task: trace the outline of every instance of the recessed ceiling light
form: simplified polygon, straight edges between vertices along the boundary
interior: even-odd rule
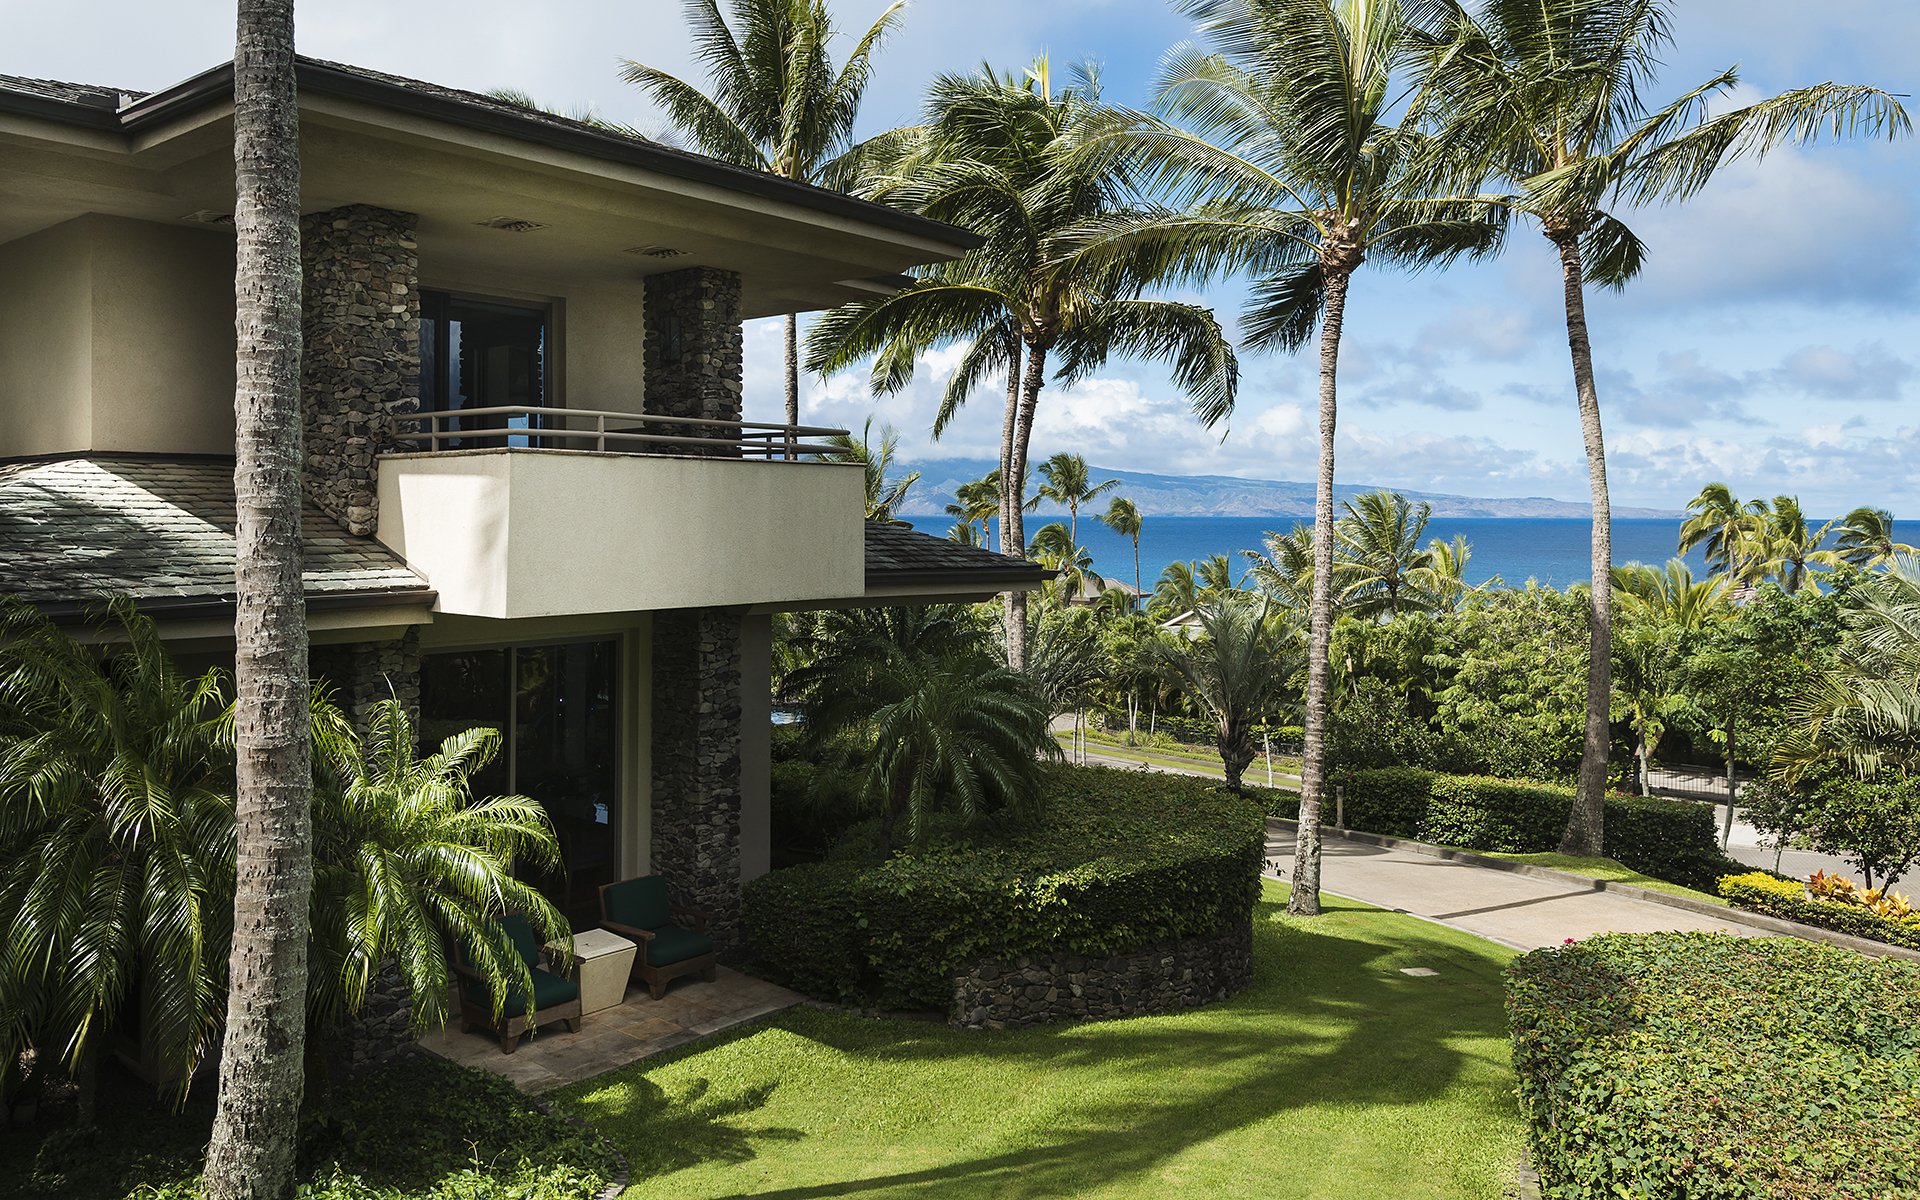
[[[180,219],[187,222],[212,225],[234,225],[234,213],[202,209],[184,215]]]
[[[502,216],[497,216],[492,218],[474,223],[479,226],[508,232],[523,233],[548,228],[546,224],[525,219]]]
[[[660,259],[667,259],[685,256],[690,252],[686,250],[658,245],[641,245],[627,248],[624,253]]]

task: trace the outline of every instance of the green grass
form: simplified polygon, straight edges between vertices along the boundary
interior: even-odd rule
[[[1574,856],[1551,852],[1521,854],[1473,851],[1486,857],[1531,864],[1599,880],[1623,883],[1705,902],[1722,907],[1730,907],[1727,901],[1718,896],[1647,876],[1609,858],[1586,856]]]
[[[1342,1200],[1500,1197],[1522,1147],[1503,1019],[1501,973],[1512,952],[1455,930],[1331,897],[1327,915],[1306,922],[1283,916],[1284,887],[1269,883],[1255,916],[1256,984],[1230,1001],[1180,1014],[1011,1032],[974,1032],[804,1008],[554,1095],[560,1107],[590,1121],[630,1157],[636,1198],[802,1200],[849,1195],[895,1200],[958,1197],[1338,1197]],[[1434,967],[1437,977],[1403,976],[1407,966]]]
[[[1218,754],[1210,751],[1177,749],[1162,745],[1152,746],[1143,743],[1128,747],[1122,738],[1089,731],[1085,736],[1086,749],[1103,757],[1197,771],[1217,777],[1223,774]],[[1275,755],[1274,771],[1277,782],[1282,776],[1297,777],[1301,768],[1299,758]],[[1264,782],[1266,765],[1257,759],[1245,772],[1248,781]],[[1056,739],[1063,749],[1071,753],[1073,745],[1071,734],[1056,733]]]

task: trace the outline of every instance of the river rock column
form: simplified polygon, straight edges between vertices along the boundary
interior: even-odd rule
[[[420,365],[418,256],[415,215],[355,204],[304,217],[301,225],[304,278],[302,381],[305,415],[305,491],[319,506],[358,536],[372,535],[377,521],[377,456],[396,447],[396,415],[418,409]]]
[[[364,737],[373,705],[390,698],[398,699],[417,724],[421,692],[421,656],[418,630],[410,629],[398,639],[378,642],[315,645],[311,652],[311,673],[331,685],[334,700],[357,732]]]
[[[741,863],[741,619],[737,613],[717,608],[654,613],[652,640],[652,798],[651,831],[653,871],[664,878],[674,903],[707,911],[723,955],[740,947]]]
[[[735,272],[699,267],[646,277],[645,284],[645,411],[650,414],[738,422],[742,415],[743,371],[743,338],[741,324],[741,276]],[[738,454],[737,448],[716,446],[711,450],[683,444],[640,444],[655,452],[682,454]],[[648,432],[694,437],[729,435],[703,426],[650,426]]]

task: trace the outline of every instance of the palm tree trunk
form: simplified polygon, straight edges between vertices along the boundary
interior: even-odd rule
[[[1013,540],[1013,514],[1018,507],[1017,486],[1011,480],[1011,459],[1016,432],[1022,379],[1022,343],[1016,338],[1011,340],[1005,405],[999,457],[999,491],[1000,553],[1024,558],[1023,545]],[[1019,643],[1024,657],[1024,600],[1016,606],[1016,592],[1007,592],[1002,625],[1010,664],[1013,660],[1017,624],[1020,630]]]
[[[1003,483],[1003,492],[1007,497],[1009,553],[1025,556],[1023,511],[1024,499],[1022,483],[1025,479],[1029,445],[1039,395],[1044,385],[1047,348],[1044,344],[1029,344],[1026,348],[1026,361],[1021,376],[1020,396]],[[1012,669],[1025,671],[1027,662],[1027,594],[1017,592],[1009,594],[1008,660]]]
[[[214,1200],[277,1200],[292,1194],[298,1112],[303,1088],[308,907],[311,878],[311,766],[308,715],[308,639],[303,598],[300,529],[302,280],[299,241],[300,175],[292,0],[239,0],[234,73],[237,255],[236,524],[236,889],[227,1022],[219,1076],[218,1105],[205,1166],[204,1193]]]
[[[1734,808],[1737,797],[1735,779],[1735,740],[1736,724],[1733,718],[1729,717],[1725,730],[1726,757],[1727,806],[1721,833],[1721,845],[1724,850],[1730,841],[1731,828],[1734,818]],[[1776,873],[1778,868],[1778,861],[1776,861]]]
[[[1326,296],[1320,343],[1320,389],[1319,402],[1320,456],[1316,489],[1314,567],[1310,608],[1310,649],[1303,752],[1301,799],[1292,883],[1287,912],[1298,915],[1318,915],[1321,858],[1320,821],[1326,782],[1326,727],[1329,716],[1332,549],[1337,407],[1337,366],[1350,271],[1329,271],[1326,281]]]
[[[1577,231],[1560,230],[1547,233],[1558,251],[1562,267],[1567,330],[1588,467],[1592,509],[1590,647],[1584,743],[1576,797],[1569,814],[1560,849],[1563,854],[1596,857],[1604,852],[1604,807],[1610,749],[1611,653],[1611,568],[1610,507],[1603,432],[1584,305],[1584,271]]]
[[[789,313],[784,317],[785,389],[785,421],[790,426],[799,425],[799,369],[797,315]]]
[[[1133,604],[1136,611],[1143,606],[1142,581],[1139,544],[1139,536],[1136,532],[1132,537],[1136,571],[1136,593]]]

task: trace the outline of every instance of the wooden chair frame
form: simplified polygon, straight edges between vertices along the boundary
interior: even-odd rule
[[[580,997],[535,1011],[530,1019],[524,1011],[504,1011],[497,1022],[490,1008],[473,1002],[465,986],[456,986],[460,1003],[462,1031],[470,1033],[483,1028],[498,1035],[503,1053],[513,1054],[521,1038],[534,1026],[544,1026],[551,1022],[565,1021],[569,1032],[578,1033],[582,1017]],[[472,982],[491,989],[489,981],[465,962],[464,952],[456,941],[453,950],[452,968],[461,982]]]
[[[614,922],[608,918],[607,891],[619,883],[601,884],[598,890],[601,919],[599,927],[635,942],[637,947],[630,978],[644,982],[654,1002],[663,999],[669,981],[684,975],[699,974],[703,981],[712,982],[717,978],[717,947],[705,954],[657,967],[649,964],[647,951],[655,932]],[[709,915],[702,910],[669,905],[669,914],[677,924],[700,933],[709,933]]]

